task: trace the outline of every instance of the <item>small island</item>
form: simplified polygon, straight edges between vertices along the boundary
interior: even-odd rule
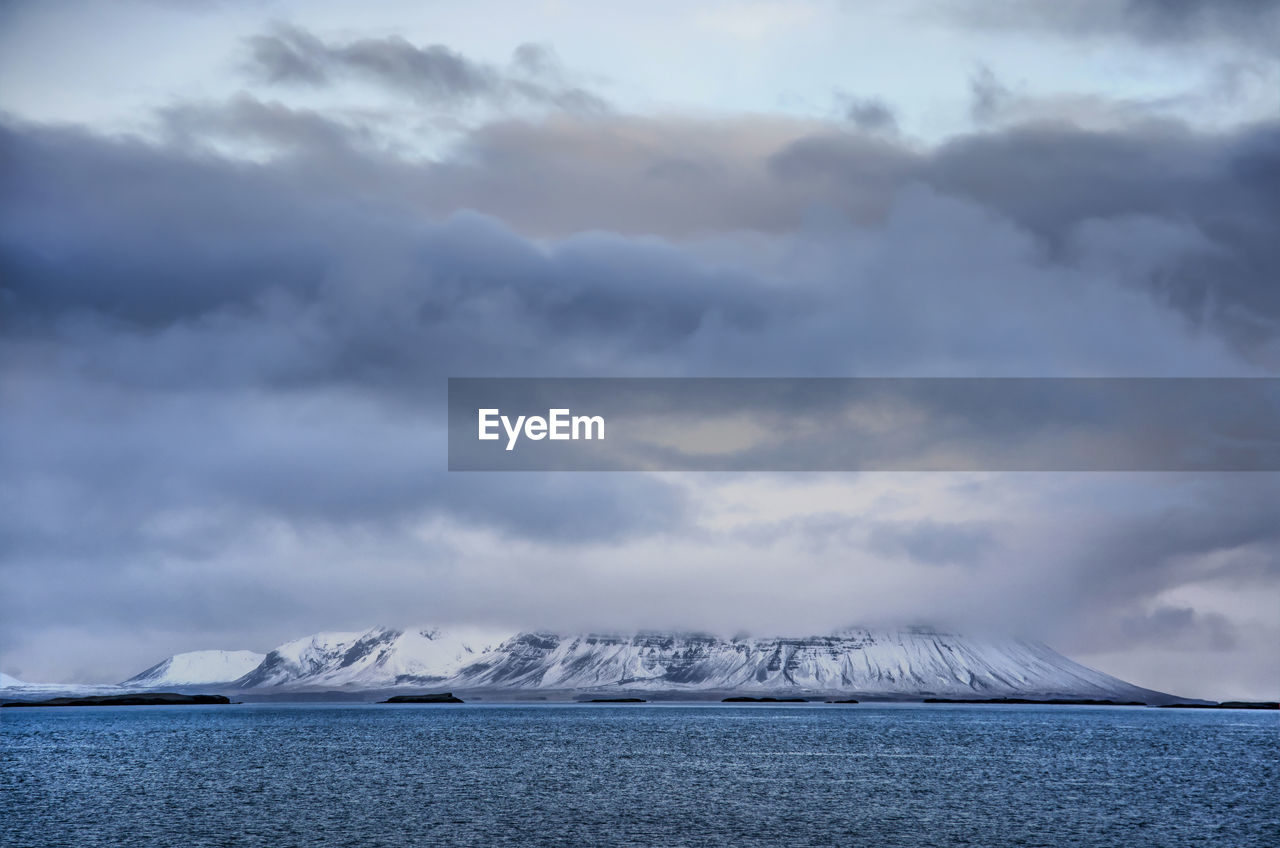
[[[1258,710],[1280,710],[1280,702],[1261,702],[1230,701],[1218,703],[1176,703],[1159,705],[1163,708],[1186,709],[1235,709]]]
[[[837,700],[829,700],[825,703],[832,704],[857,704],[860,702],[855,699],[841,699]]]
[[[807,703],[807,699],[803,698],[783,698],[769,697],[733,696],[722,699],[722,703]]]
[[[60,697],[37,701],[15,701],[3,703],[0,707],[84,707],[107,706],[166,706],[189,705],[222,705],[231,703],[228,697],[219,695],[164,693],[138,693],[117,695],[72,697]]]
[[[438,693],[411,695],[397,695],[380,702],[384,704],[461,704],[466,703],[461,699],[457,698],[450,692]]]

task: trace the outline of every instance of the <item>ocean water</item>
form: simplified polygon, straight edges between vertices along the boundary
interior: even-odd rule
[[[6,846],[531,846],[918,846],[1280,846],[1280,717],[1277,713],[1034,706],[812,706],[637,705],[430,706],[312,705],[27,709],[0,710],[0,843]]]

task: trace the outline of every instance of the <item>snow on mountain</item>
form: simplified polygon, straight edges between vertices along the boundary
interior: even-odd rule
[[[113,684],[93,684],[33,683],[21,680],[9,675],[0,673],[0,690],[4,690],[5,699],[13,698],[22,699],[83,695],[117,694],[121,689]]]
[[[235,682],[240,687],[284,686],[374,688],[437,681],[457,674],[461,669],[493,651],[512,634],[466,629],[447,632],[426,628],[401,631],[385,627],[356,632],[326,632],[291,641],[270,652],[259,666]]]
[[[183,686],[228,683],[243,676],[259,666],[265,658],[263,654],[247,651],[202,650],[177,654],[122,682],[121,686],[134,687]]]
[[[830,636],[725,640],[704,635],[562,636],[547,634],[521,634],[447,681],[452,688],[674,691],[803,691],[893,696],[1082,698],[1144,700],[1157,694],[1074,662],[1042,644],[1020,640],[981,639],[917,628],[898,630],[850,629]]]
[[[456,689],[591,691],[612,690],[683,692],[804,692],[897,697],[986,698],[1006,697],[1153,700],[1163,696],[1072,661],[1042,644],[1023,640],[974,638],[922,628],[891,630],[849,629],[826,637],[725,639],[706,635],[644,633],[632,635],[497,634],[472,631],[372,629],[358,632],[322,633],[289,642],[269,653],[262,663],[234,682],[236,688],[370,689],[412,685]]]

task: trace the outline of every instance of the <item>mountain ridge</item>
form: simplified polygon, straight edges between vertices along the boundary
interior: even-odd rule
[[[262,656],[261,662],[236,679],[201,682],[247,693],[371,691],[411,687],[520,694],[559,693],[645,692],[702,698],[714,693],[793,693],[899,699],[924,698],[991,698],[1088,699],[1161,703],[1174,699],[1171,695],[1140,687],[1073,661],[1043,644],[1029,640],[967,636],[925,627],[891,628],[846,628],[828,635],[797,637],[723,637],[699,633],[640,632],[572,634],[376,627],[361,631],[317,633],[287,642]],[[144,683],[144,676],[173,662],[173,657],[124,682],[126,686]]]
[[[262,663],[266,655],[250,651],[201,650],[176,654],[124,681],[120,685],[125,687],[138,686],[154,687],[165,686],[183,686],[222,683],[244,676]]]

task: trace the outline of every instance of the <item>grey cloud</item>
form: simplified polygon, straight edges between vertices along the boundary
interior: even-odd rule
[[[756,545],[773,546],[800,540],[805,550],[815,555],[839,559],[859,556],[864,552],[890,561],[904,559],[928,566],[962,565],[977,566],[986,554],[999,546],[998,529],[985,521],[883,520],[831,511],[824,511],[779,521],[758,523],[746,528],[735,529],[734,534]]]
[[[346,121],[310,110],[293,108],[279,102],[262,101],[244,92],[224,103],[182,102],[166,108],[159,113],[165,134],[174,146],[193,150],[206,149],[216,151],[215,143],[254,144],[264,145],[276,152],[310,157],[343,158],[353,161],[358,152],[375,153],[380,147],[378,136],[369,128],[376,117],[367,113],[360,116],[361,121]]]
[[[11,127],[0,138],[8,168],[0,211],[0,263],[4,267],[3,362],[14,415],[4,417],[5,548],[25,560],[85,564],[95,549],[200,560],[216,555],[242,515],[264,515],[294,528],[399,526],[432,515],[513,538],[592,544],[681,531],[688,506],[678,489],[644,478],[522,479],[520,488],[486,477],[444,478],[441,434],[417,430],[441,421],[444,376],[467,374],[830,374],[971,368],[1007,373],[1044,373],[1063,361],[1160,373],[1237,368],[1223,353],[1192,347],[1160,304],[1110,289],[1108,264],[1082,275],[1045,259],[1025,232],[977,207],[917,189],[893,197],[885,177],[886,218],[878,225],[804,228],[754,258],[751,240],[696,246],[599,233],[533,242],[492,218],[472,213],[425,221],[415,201],[439,174],[351,149],[309,144],[282,160],[252,164],[131,140],[108,140],[76,131]],[[849,156],[875,157],[892,148],[822,138],[789,147],[768,161],[777,184],[817,186]],[[206,516],[198,528],[175,538],[147,529],[173,510]],[[915,556],[941,556],[939,546],[908,545]],[[1099,289],[1082,302],[1073,293],[1087,282]],[[961,290],[953,270],[964,266],[969,272]],[[59,517],[79,516],[73,533]],[[729,227],[740,209],[724,206]]]
[[[733,585],[686,552],[677,578],[643,569],[612,583],[609,568],[556,570],[561,559],[594,555],[612,562],[644,542],[663,559],[665,539],[697,540],[701,491],[646,477],[449,476],[443,471],[442,404],[446,375],[1249,373],[1251,365],[1186,316],[1205,312],[1169,295],[1171,281],[1196,261],[1227,274],[1213,296],[1265,330],[1273,303],[1255,290],[1277,261],[1262,233],[1276,206],[1262,188],[1272,177],[1276,130],[1265,126],[1214,138],[1153,129],[1091,134],[1060,127],[998,131],[922,151],[876,136],[785,122],[601,121],[498,122],[469,134],[447,160],[409,162],[301,109],[244,98],[223,109],[190,106],[173,112],[165,142],[110,138],[75,129],[6,125],[0,140],[0,404],[0,446],[3,568],[25,617],[6,620],[5,645],[18,643],[52,616],[170,632],[192,617],[213,637],[245,622],[262,634],[252,648],[314,629],[455,612],[516,618],[535,601],[568,618],[593,593],[629,614],[691,618],[718,589],[755,611],[789,585],[791,574]],[[1065,526],[1062,550],[1035,548],[1038,576],[1060,568],[1068,588],[1054,598],[1068,619],[1090,609],[1124,611],[1188,580],[1274,587],[1273,538],[1264,531],[1275,484],[1257,481],[1238,496],[1124,528]],[[903,568],[952,557],[980,570],[1017,558],[1016,528],[996,527],[986,548],[981,529],[905,523],[879,531],[880,548],[904,551]],[[859,552],[868,524],[847,537],[837,504],[825,504],[837,517],[781,529],[781,537],[827,538],[826,552]],[[250,129],[284,151],[260,162],[229,158],[200,143],[211,133],[234,136]],[[824,558],[829,613],[862,591],[849,559]],[[1013,580],[991,602],[1035,596]],[[526,557],[541,546],[556,549],[527,572]]]
[[[588,232],[544,251],[489,217],[465,213],[427,224],[392,196],[377,196],[376,188],[412,171],[406,168],[375,174],[374,189],[324,184],[321,165],[251,165],[180,155],[126,141],[103,144],[72,134],[38,132],[33,139],[9,132],[0,142],[16,167],[9,181],[11,204],[1,211],[8,238],[1,260],[10,272],[6,289],[18,308],[7,316],[17,324],[75,314],[86,316],[85,332],[93,330],[93,314],[137,327],[175,325],[160,340],[253,330],[254,316],[287,323],[297,333],[354,332],[333,355],[379,359],[407,354],[417,361],[423,348],[397,349],[404,332],[444,357],[458,357],[463,346],[449,341],[469,321],[533,319],[540,328],[565,334],[569,341],[591,337],[618,346],[662,347],[692,334],[712,311],[731,327],[761,321],[765,307],[753,303],[758,285],[745,274],[702,267],[671,246]],[[465,354],[468,362],[484,361],[491,337],[481,335]],[[326,375],[336,366],[328,357],[311,361]],[[93,256],[93,274],[69,259]],[[199,203],[179,212],[196,195]],[[518,342],[506,335],[504,347]]]
[[[1089,651],[1118,651],[1167,641],[1162,649],[1173,650],[1194,644],[1223,651],[1235,639],[1236,628],[1215,613],[1158,600],[1169,593],[1207,591],[1210,597],[1226,592],[1273,596],[1280,573],[1280,532],[1275,525],[1273,504],[1280,498],[1280,474],[1244,474],[1161,475],[1158,481],[1142,481],[1151,503],[1135,512],[1133,498],[1141,495],[1127,487],[1142,478],[1115,479],[1115,490],[1109,495],[1098,493],[1098,514],[1085,519],[1062,510],[1042,530],[1037,574],[1043,578],[1043,597],[1029,608],[1046,621],[1056,619],[1070,649]],[[1017,543],[1007,538],[1005,543],[1016,550]]]
[[[399,36],[361,39],[341,44],[327,42],[296,26],[279,26],[274,33],[255,36],[248,40],[249,68],[255,77],[270,84],[325,85],[347,76],[370,80],[411,96],[424,103],[438,105],[464,105],[478,102],[501,103],[514,100],[583,112],[604,111],[606,103],[595,94],[567,82],[552,53],[541,45],[524,44],[517,48],[509,69],[471,60],[441,44],[417,46]]]
[[[1165,647],[1181,647],[1192,646],[1196,648],[1207,646],[1212,650],[1226,651],[1235,647],[1237,643],[1235,628],[1225,616],[1215,613],[1201,614],[1188,607],[1159,607],[1148,615],[1123,618],[1118,625],[1123,634],[1119,644],[1158,644]]]
[[[1155,45],[1177,45],[1215,40],[1225,40],[1260,50],[1268,49],[1280,31],[1280,4],[1272,0],[1109,0],[1068,0],[1056,3],[1024,3],[1017,0],[983,0],[985,2],[954,4],[946,8],[949,18],[970,26],[1048,30],[1072,37],[1122,36]]]
[[[1058,261],[1070,262],[1092,233],[1118,232],[1144,220],[1164,225],[1163,235],[1146,226],[1125,249],[1132,254],[1164,258],[1150,264],[1125,260],[1130,283],[1179,309],[1192,322],[1221,332],[1255,361],[1274,369],[1280,361],[1280,296],[1272,283],[1280,267],[1276,241],[1269,236],[1280,213],[1276,205],[1280,130],[1268,123],[1217,136],[1201,135],[1174,124],[1148,122],[1106,131],[1083,130],[1064,124],[1027,125],[955,139],[926,153],[861,134],[795,130],[790,138],[767,127],[666,125],[623,122],[604,126],[501,124],[479,130],[462,145],[459,158],[434,166],[423,179],[440,203],[473,205],[525,229],[554,233],[601,226],[629,232],[658,232],[688,239],[721,228],[787,233],[827,214],[872,226],[884,221],[902,187],[919,182],[990,209],[1035,235]],[[538,199],[555,195],[551,209]],[[666,178],[678,167],[681,179]]]
[[[1242,581],[1280,576],[1280,527],[1276,527],[1272,507],[1280,493],[1280,477],[1274,474],[1210,476],[1187,484],[1194,497],[1192,502],[1168,507],[1138,521],[1131,522],[1092,537],[1097,549],[1095,576],[1102,584],[1122,589],[1146,590],[1153,586],[1204,579]]]
[[[863,98],[856,97],[846,99],[846,117],[860,130],[870,132],[897,132],[897,118],[889,104],[878,98]]]
[[[817,227],[882,226],[906,188],[921,184],[989,210],[1030,234],[1053,262],[1090,272],[1121,272],[1128,284],[1179,310],[1190,324],[1219,333],[1257,365],[1274,370],[1280,362],[1280,296],[1272,282],[1280,265],[1280,249],[1270,234],[1279,215],[1280,131],[1271,123],[1214,135],[1199,134],[1175,123],[1148,121],[1088,131],[1062,122],[1025,124],[959,137],[925,152],[890,138],[775,121],[663,121],[628,118],[588,121],[500,122],[480,127],[461,140],[454,155],[431,163],[402,160],[340,120],[243,97],[221,108],[189,105],[169,113],[178,140],[197,146],[202,134],[263,139],[283,152],[270,167],[207,167],[213,197],[257,179],[295,193],[304,174],[310,194],[367,203],[393,215],[411,209],[434,218],[464,207],[495,216],[519,232],[558,239],[590,228],[691,240],[747,231],[785,237]],[[84,153],[102,160],[97,172],[111,177],[127,154],[120,145],[99,145]],[[191,168],[179,149],[135,149],[142,159],[154,162],[141,177],[165,163]],[[84,164],[68,162],[73,178]]]
[[[143,550],[199,559],[217,549],[248,516],[268,516],[298,528],[396,528],[435,515],[516,538],[550,540],[569,545],[676,531],[685,524],[683,497],[678,489],[655,479],[621,479],[607,475],[526,476],[516,481],[500,475],[459,476],[446,474],[436,380],[415,390],[403,385],[394,399],[330,385],[278,390],[125,386],[67,373],[24,368],[0,397],[16,410],[0,424],[0,462],[6,470],[0,538],[9,558],[28,562],[73,561]],[[206,514],[204,522],[175,538],[156,531],[154,520],[167,514]],[[220,344],[232,348],[236,338],[223,336]],[[67,527],[65,515],[77,515],[74,527]]]
[[[996,543],[992,528],[983,524],[946,522],[930,520],[912,522],[880,522],[871,529],[868,539],[870,550],[890,556],[906,556],[919,562],[934,565],[975,565]]]
[[[330,157],[247,164],[125,141],[104,141],[72,132],[11,130],[0,139],[10,160],[0,255],[13,308],[1,319],[12,330],[92,343],[93,356],[82,361],[79,344],[58,348],[76,366],[146,384],[234,383],[292,385],[337,379],[390,388],[447,373],[597,373],[610,364],[620,373],[754,373],[759,374],[938,373],[943,349],[952,367],[961,362],[1031,375],[1066,352],[1102,373],[1242,373],[1209,339],[1187,344],[1175,312],[1118,287],[1157,263],[1204,251],[1204,245],[1182,231],[1129,225],[1119,262],[1110,241],[1077,237],[1071,253],[1046,261],[1041,246],[1007,219],[915,186],[894,193],[891,175],[866,175],[886,218],[857,227],[838,220],[757,243],[741,233],[691,246],[597,232],[535,244],[490,217],[467,213],[424,222],[416,197],[438,176],[432,168],[354,156],[346,178],[331,175],[347,161]],[[786,148],[767,165],[779,184],[830,190],[830,176],[864,148],[822,137]],[[967,265],[974,276],[961,303],[954,302],[955,268]],[[1093,291],[1113,308],[1101,315],[1080,292]],[[856,165],[844,177],[855,188],[864,172]],[[1011,345],[1022,351],[1015,368],[1002,349]],[[1147,326],[1142,334],[1127,332],[1137,315]],[[1061,322],[1074,312],[1092,328]]]
[[[322,59],[326,47],[318,38],[299,28],[281,27],[277,34],[252,36],[248,41],[252,70],[265,81],[271,83],[305,83],[317,85],[327,82],[328,78]]]
[[[1086,234],[1147,218],[1183,231],[1181,251],[1167,244],[1150,254],[1167,258],[1148,268],[1130,264],[1132,282],[1182,311],[1192,320],[1215,327],[1271,369],[1278,363],[1277,332],[1280,328],[1280,291],[1272,284],[1280,267],[1276,241],[1269,236],[1280,213],[1274,197],[1280,196],[1280,129],[1266,124],[1223,136],[1204,136],[1167,124],[1144,124],[1127,131],[1085,131],[1070,126],[1040,124],[963,137],[947,142],[923,160],[877,156],[861,140],[836,136],[798,140],[773,157],[774,172],[786,182],[803,179],[814,185],[849,186],[847,196],[830,201],[856,214],[877,209],[877,201],[903,180],[918,180],[991,209],[1035,234],[1054,257],[1066,258]],[[1143,252],[1136,240],[1128,248]]]
[[[1153,127],[1128,134],[1091,133],[1051,127],[1030,127],[990,136],[978,136],[946,145],[932,163],[930,179],[943,190],[968,196],[1013,218],[1043,237],[1052,250],[1069,251],[1089,226],[1142,216],[1193,227],[1208,247],[1194,260],[1153,267],[1138,282],[1190,316],[1212,323],[1274,367],[1276,332],[1280,327],[1280,292],[1272,283],[1280,263],[1276,241],[1267,236],[1280,212],[1275,200],[1280,187],[1280,129],[1263,125],[1222,141]]]
[[[970,89],[971,99],[970,112],[975,121],[981,124],[988,122],[999,113],[1002,105],[1010,96],[1008,88],[999,82],[989,67],[980,66],[974,73],[970,80]]]
[[[797,517],[767,522],[757,522],[746,528],[735,528],[734,535],[748,541],[753,545],[764,547],[771,546],[793,539],[800,538],[808,552],[826,555],[837,555],[851,549],[856,549],[865,534],[865,523],[857,517],[834,511],[820,511]]]
[[[1226,615],[1215,612],[1202,612],[1188,606],[1161,605],[1149,610],[1126,608],[1112,608],[1104,615],[1090,616],[1089,624],[1073,642],[1073,650],[1089,653],[1160,653],[1173,656],[1182,656],[1189,672],[1205,661],[1221,663],[1230,659],[1230,654],[1259,636],[1256,624],[1238,624]],[[1198,653],[1209,654],[1207,658],[1191,658]],[[1184,683],[1183,686],[1203,687],[1203,683],[1193,684]]]

